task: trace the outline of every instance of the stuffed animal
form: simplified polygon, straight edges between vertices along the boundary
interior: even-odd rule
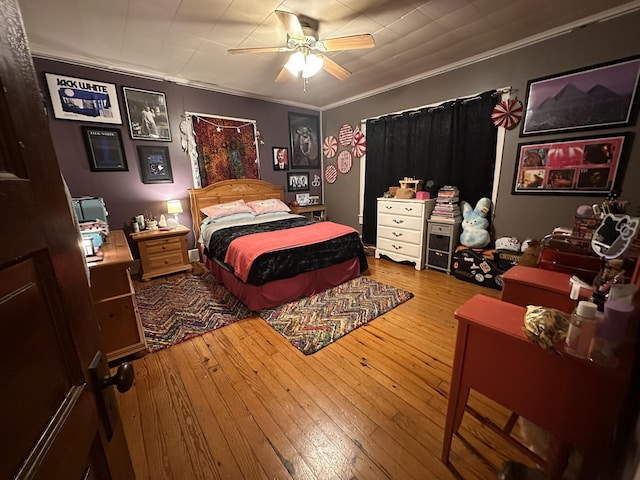
[[[489,225],[489,221],[487,218],[491,205],[491,200],[485,197],[478,200],[474,210],[470,204],[464,201],[461,202],[462,212],[463,217],[462,226],[463,231],[460,237],[460,242],[465,246],[471,248],[482,248],[488,245],[490,241],[490,235],[487,229]]]

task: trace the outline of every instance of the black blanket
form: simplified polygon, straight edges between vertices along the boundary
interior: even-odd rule
[[[270,281],[293,277],[300,273],[307,272],[337,264],[355,257],[359,259],[361,273],[369,267],[359,233],[354,231],[341,237],[318,243],[265,253],[256,258],[251,268],[246,283],[258,286]],[[311,224],[313,222],[305,218],[295,217],[294,218],[262,223],[246,225],[238,225],[220,229],[213,233],[207,246],[205,246],[205,254],[209,257],[223,263],[230,243],[236,238],[246,235],[298,227]],[[233,266],[226,265],[233,273]]]

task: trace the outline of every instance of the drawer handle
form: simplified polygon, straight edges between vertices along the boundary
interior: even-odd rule
[[[411,207],[405,207],[405,210],[408,212],[412,212],[413,210],[413,208]]]
[[[392,232],[392,233],[395,237],[399,237],[403,236],[403,233],[399,232]]]
[[[393,219],[393,222],[397,224],[401,224],[404,223],[404,220]]]
[[[394,207],[390,205],[387,205],[383,207],[386,208],[384,209],[390,210]]]
[[[399,246],[392,244],[392,247],[396,250],[401,250],[402,248],[402,246]]]
[[[169,263],[168,259],[165,259],[164,262],[165,265]]]
[[[162,248],[164,251],[166,249],[166,245],[163,245]]]

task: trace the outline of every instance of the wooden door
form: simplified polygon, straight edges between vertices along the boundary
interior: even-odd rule
[[[100,355],[99,335],[77,231],[51,142],[43,101],[28,48],[16,0],[0,0],[0,330],[0,362],[3,380],[0,398],[0,478],[93,479],[134,479],[133,471],[112,387],[103,388],[101,379],[109,378],[109,371]],[[124,369],[121,373],[133,373]]]

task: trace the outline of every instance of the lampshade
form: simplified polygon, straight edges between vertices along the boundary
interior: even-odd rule
[[[183,211],[182,206],[180,200],[170,200],[168,201],[167,202],[167,213],[170,214],[175,214],[182,213]]]
[[[305,54],[301,51],[297,51],[291,55],[286,65],[285,66],[292,74],[297,75],[301,73],[303,78],[308,78],[319,72],[323,64],[323,57],[313,54]]]

